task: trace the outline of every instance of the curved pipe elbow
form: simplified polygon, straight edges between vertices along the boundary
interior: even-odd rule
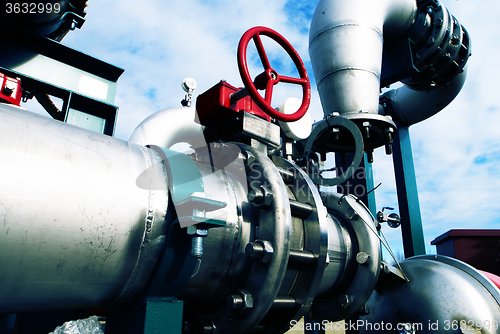
[[[383,44],[396,40],[409,31],[417,11],[416,0],[386,0],[382,1],[364,0],[321,0],[316,9],[311,23],[309,52],[325,116],[337,111],[339,114],[365,112],[377,113],[379,93]]]
[[[407,127],[422,121],[434,115],[443,109],[453,101],[463,87],[467,73],[467,66],[465,66],[462,72],[458,74],[449,82],[429,91],[423,90],[417,90],[405,85],[399,88],[387,92],[383,94],[382,99],[387,98],[390,102],[390,108],[385,108],[387,114],[391,115],[396,122],[401,125]]]
[[[178,143],[186,143],[196,148],[206,146],[206,142],[203,133],[203,127],[199,124],[195,122],[196,110],[193,108],[180,107],[167,109],[155,113],[146,118],[132,133],[128,141],[142,146],[151,145],[156,145],[165,148],[169,148]]]

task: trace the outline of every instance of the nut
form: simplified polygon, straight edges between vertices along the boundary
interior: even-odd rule
[[[341,307],[344,307],[342,308],[346,309],[351,305],[354,300],[354,298],[350,296],[346,295],[341,295],[339,299]]]
[[[226,300],[227,307],[233,310],[239,310],[240,312],[244,312],[249,309],[253,308],[253,298],[252,294],[245,290],[237,290],[239,291],[235,294],[229,295]]]
[[[361,265],[368,265],[369,263],[370,257],[371,256],[364,252],[359,252],[356,256],[356,261]]]
[[[266,209],[270,207],[272,205],[273,201],[273,195],[271,191],[265,186],[260,185],[258,188],[254,188],[249,191],[248,196],[248,200],[257,207],[262,209]]]
[[[246,245],[245,250],[246,255],[251,258],[258,260],[262,263],[268,263],[272,258],[274,252],[272,245],[269,241],[265,240],[256,240],[255,242],[251,242]]]
[[[354,209],[350,208],[348,208],[345,213],[345,218],[349,220],[354,220],[358,218],[358,214],[357,213]]]
[[[187,235],[204,237],[208,235],[208,230],[206,229],[201,229],[196,227],[198,226],[194,225],[190,225],[188,226],[187,227]]]
[[[359,312],[359,315],[364,316],[369,315],[371,310],[370,309],[366,304],[364,305],[360,308],[358,312]]]

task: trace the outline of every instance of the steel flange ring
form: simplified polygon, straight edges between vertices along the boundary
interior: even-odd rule
[[[354,138],[355,144],[355,154],[352,163],[346,171],[337,177],[330,179],[324,178],[320,176],[319,171],[316,173],[309,173],[309,177],[313,180],[315,184],[322,186],[335,186],[340,184],[348,179],[354,174],[361,163],[363,156],[364,144],[361,132],[355,123],[341,116],[336,116],[320,122],[314,128],[305,145],[304,152],[305,158],[312,151],[314,142],[323,134],[325,130],[329,129],[335,126],[343,127],[350,131]]]
[[[244,280],[242,279],[234,290],[235,295],[244,293],[246,298],[250,297],[252,305],[243,311],[223,306],[223,307],[201,312],[192,316],[192,320],[197,323],[202,323],[209,320],[220,334],[232,334],[247,333],[261,322],[272,306],[277,296],[287,269],[290,250],[289,240],[292,227],[292,219],[289,199],[286,187],[277,168],[265,154],[247,145],[239,143],[233,143],[240,148],[243,154],[247,155],[246,162],[247,180],[252,190],[263,185],[272,195],[272,201],[265,206],[255,209],[258,214],[247,218],[243,224],[252,224],[252,230],[249,242],[258,241],[272,246],[272,255],[261,262],[257,260],[252,263],[252,259],[246,258],[244,254],[238,260],[243,264],[252,266]],[[245,200],[243,205],[253,205]]]
[[[337,295],[324,299],[314,301],[313,308],[313,317],[316,319],[336,321],[345,319],[354,314],[363,306],[370,297],[375,287],[379,277],[381,262],[381,256],[380,241],[374,224],[373,218],[366,207],[355,196],[332,193],[326,199],[326,206],[328,210],[336,213],[345,220],[353,231],[356,238],[358,249],[354,260],[355,270],[355,275],[344,290]]]

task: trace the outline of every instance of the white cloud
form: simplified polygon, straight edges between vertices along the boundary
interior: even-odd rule
[[[195,95],[203,92],[223,79],[235,86],[242,86],[237,67],[236,51],[240,37],[250,27],[262,25],[276,30],[288,38],[299,51],[304,59],[308,59],[307,50],[307,35],[296,34],[302,27],[289,26],[284,9],[285,1],[268,1],[264,0],[248,1],[157,1],[144,2],[130,1],[115,1],[89,2],[87,21],[80,31],[73,32],[65,38],[64,43],[118,66],[126,70],[119,81],[116,103],[120,108],[116,136],[126,139],[135,126],[149,114],[168,107],[178,106],[185,93],[180,88],[181,81],[186,77],[192,77],[199,83]],[[273,49],[267,50],[272,58]],[[320,103],[314,103],[317,109]]]

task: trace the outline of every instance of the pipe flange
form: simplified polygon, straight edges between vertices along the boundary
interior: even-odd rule
[[[296,300],[294,307],[287,309],[281,309],[279,313],[273,313],[273,319],[271,324],[267,324],[267,328],[268,333],[274,333],[283,332],[289,329],[291,319],[297,320],[309,312],[322,280],[326,264],[328,244],[327,213],[323,205],[320,193],[318,191],[316,186],[303,170],[291,162],[280,157],[274,156],[272,158],[275,165],[282,170],[293,173],[294,178],[286,183],[297,202],[310,204],[313,209],[310,214],[306,217],[302,219],[303,233],[303,250],[313,254],[314,258],[309,264],[300,266],[294,282],[293,287],[288,294],[288,297],[292,297]],[[296,265],[291,258],[289,261],[289,267]]]
[[[448,10],[438,1],[427,2],[420,6],[416,21],[409,33],[410,38],[415,43],[412,47],[412,57],[414,60],[414,65],[418,69],[418,73],[401,81],[414,89],[423,90],[429,90],[445,84],[452,80],[457,74],[462,72],[470,55],[470,38],[468,32]]]
[[[250,256],[239,260],[248,262],[244,265],[250,267],[244,281],[233,285],[237,286],[233,293],[229,297],[228,307],[216,308],[197,312],[191,315],[189,320],[199,324],[208,319],[221,328],[221,332],[230,334],[247,333],[254,327],[261,322],[268,312],[276,299],[286,273],[290,249],[289,241],[292,228],[292,219],[289,199],[287,189],[277,168],[265,154],[245,144],[235,143],[247,157],[246,161],[247,179],[251,189],[257,189],[261,186],[266,187],[273,196],[268,208],[262,207],[255,211],[257,224],[252,224],[251,241],[263,247],[263,261],[254,261]],[[245,291],[245,299],[252,300],[251,305],[247,301],[244,312],[240,312],[238,305],[245,301],[243,297],[237,297],[241,291]],[[252,249],[248,249],[248,254],[255,255]],[[242,203],[254,207],[251,203]]]
[[[360,112],[356,113],[351,113],[343,114],[342,116],[356,124],[356,125],[361,131],[368,130],[369,132],[369,137],[364,136],[363,140],[364,144],[364,150],[368,152],[388,143],[392,143],[392,139],[397,129],[396,125],[392,119],[384,115],[376,114],[365,112]]]
[[[315,319],[336,321],[345,319],[359,311],[370,297],[378,280],[381,264],[381,254],[380,243],[374,222],[374,219],[365,205],[354,196],[335,193],[330,193],[325,199],[325,205],[329,211],[342,218],[355,234],[357,242],[357,253],[350,266],[355,266],[355,272],[354,276],[347,286],[340,292],[333,296],[328,296],[328,291],[326,294],[327,298],[319,298],[314,301],[312,311],[312,315]]]

